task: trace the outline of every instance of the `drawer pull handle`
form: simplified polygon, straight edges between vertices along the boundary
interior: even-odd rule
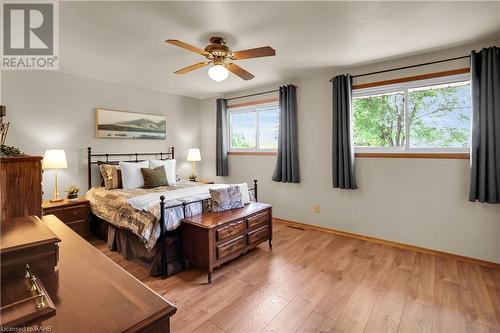
[[[267,217],[267,213],[262,213],[258,214],[254,216],[249,218],[250,222],[251,221],[257,220],[263,217]]]
[[[229,233],[234,233],[232,232],[236,231],[237,226],[238,228],[238,223],[232,223],[225,228]]]

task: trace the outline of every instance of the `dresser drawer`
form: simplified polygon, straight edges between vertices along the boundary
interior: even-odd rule
[[[216,230],[216,237],[217,241],[219,241],[235,235],[237,235],[241,233],[245,230],[245,222],[244,220],[240,220],[238,221],[232,222]]]
[[[269,213],[268,211],[264,211],[252,216],[247,219],[248,228],[252,228],[263,224],[267,224],[269,221]]]
[[[73,230],[80,235],[85,236],[87,233],[87,226],[88,222],[85,220],[80,220],[82,221],[77,221],[66,223],[68,227],[69,227]]]
[[[268,239],[269,233],[269,227],[266,225],[248,233],[247,236],[248,244],[251,245],[257,243],[259,243]]]
[[[217,259],[221,259],[244,248],[246,245],[244,236],[243,235],[239,237],[226,243],[217,246]]]
[[[53,243],[51,244],[45,244],[34,246],[31,245],[25,248],[19,247],[19,249],[5,253],[0,254],[1,264],[1,278],[3,279],[9,277],[23,277],[26,269],[26,265],[29,264],[31,270],[38,275],[53,274],[56,265],[57,267],[59,256],[59,247],[57,243]]]
[[[83,220],[87,220],[89,212],[88,206],[80,206],[76,207],[72,207],[56,209],[50,209],[44,211],[44,215],[48,215],[52,214],[59,218],[59,219],[65,223],[68,223]]]

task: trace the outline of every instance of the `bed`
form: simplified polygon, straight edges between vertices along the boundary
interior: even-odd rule
[[[93,186],[92,175],[96,172],[98,164],[117,164],[121,161],[126,162],[140,162],[148,158],[164,160],[175,158],[173,146],[167,152],[153,153],[94,153],[89,146],[87,150],[88,166],[88,191],[85,197],[90,201],[91,213],[91,229],[94,235],[106,240],[110,250],[117,251],[126,259],[136,262],[147,268],[152,276],[160,276],[164,278],[175,274],[183,269],[184,264],[182,253],[181,220],[186,217],[202,214],[211,210],[211,202],[208,189],[229,186],[225,184],[204,184],[188,181],[178,181],[175,185],[158,187],[151,189],[136,188],[126,190],[122,188],[109,190],[100,185]],[[247,200],[257,201],[257,181],[254,180],[253,188],[249,188],[244,184],[240,184],[243,192],[248,193]],[[94,178],[102,180],[100,175]]]

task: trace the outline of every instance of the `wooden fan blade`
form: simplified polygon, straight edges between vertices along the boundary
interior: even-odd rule
[[[209,54],[204,50],[194,46],[188,44],[181,41],[172,39],[169,39],[165,41],[168,43],[185,49],[199,54],[205,56]]]
[[[250,80],[254,78],[255,76],[234,63],[229,63],[224,65],[227,69],[241,78],[245,80]]]
[[[269,46],[268,46],[257,48],[245,50],[233,52],[232,54],[233,58],[238,59],[236,60],[243,59],[247,59],[254,58],[271,56],[275,56],[276,52],[273,48]]]
[[[177,74],[184,74],[192,71],[205,66],[209,64],[209,62],[202,62],[195,64],[178,70],[173,73]]]

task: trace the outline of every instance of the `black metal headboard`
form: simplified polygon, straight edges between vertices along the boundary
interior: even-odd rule
[[[92,188],[92,176],[91,167],[96,164],[104,162],[105,163],[117,163],[121,161],[124,162],[137,162],[144,161],[139,158],[147,156],[162,160],[175,159],[174,151],[174,147],[171,147],[167,152],[149,153],[102,153],[92,154],[91,147],[87,147],[88,174],[88,189]],[[127,160],[118,159],[116,158],[127,158]]]

